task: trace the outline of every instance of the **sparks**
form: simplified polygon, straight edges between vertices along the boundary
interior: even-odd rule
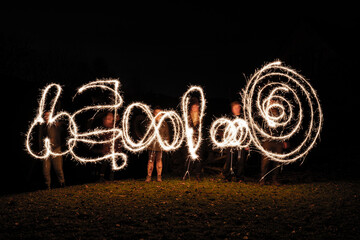
[[[193,86],[188,89],[188,91],[182,96],[181,106],[183,117],[185,131],[186,141],[189,153],[190,156],[192,160],[196,160],[199,157],[197,153],[202,141],[202,123],[205,112],[206,102],[204,93],[202,88],[198,86]],[[189,113],[189,108],[190,94],[195,93],[193,92],[198,92],[200,96],[200,104],[199,119],[199,123],[196,130],[197,131],[197,135],[196,137],[194,133],[194,129],[190,126],[189,122],[190,118]]]
[[[276,61],[266,65],[255,73],[248,81],[243,94],[243,102],[245,119],[249,126],[252,144],[265,155],[271,159],[286,164],[291,163],[306,156],[306,155],[314,146],[319,137],[323,122],[323,118],[321,106],[315,90],[306,79],[295,71],[282,65],[281,61]],[[286,153],[274,153],[263,148],[262,143],[265,140],[282,141],[289,141],[298,134],[302,134],[302,141]],[[308,124],[304,124],[305,118],[305,110],[309,119],[306,120]],[[278,111],[276,115],[272,114],[273,111]]]
[[[149,106],[145,104],[136,102],[128,106],[124,112],[122,121],[123,137],[124,146],[130,151],[137,152],[145,150],[155,139],[159,143],[161,148],[165,151],[170,151],[175,150],[181,146],[184,137],[183,126],[180,116],[176,112],[172,111],[160,111],[157,116],[153,116],[152,112]],[[147,128],[146,132],[141,139],[135,142],[130,135],[130,121],[131,113],[134,108],[138,108],[142,110],[150,121],[150,123]],[[171,143],[166,142],[168,141],[163,140],[159,132],[160,127],[167,118],[173,127],[173,139]],[[156,118],[159,114],[161,116],[158,122],[156,122]]]
[[[157,116],[153,116],[149,106],[138,102],[130,104],[124,111],[121,123],[122,129],[116,126],[116,120],[118,109],[122,107],[123,100],[119,92],[120,81],[111,79],[109,80],[99,80],[86,84],[79,88],[75,96],[79,95],[92,89],[101,89],[105,91],[109,91],[113,96],[113,104],[96,105],[83,107],[72,114],[65,112],[61,112],[55,115],[55,107],[62,90],[61,86],[57,84],[49,84],[43,91],[40,101],[37,115],[31,124],[26,137],[26,146],[27,150],[34,158],[45,159],[52,155],[53,156],[69,154],[77,161],[84,163],[88,162],[111,161],[113,170],[123,169],[127,164],[127,155],[115,149],[116,142],[121,141],[127,150],[133,152],[139,152],[145,150],[154,140],[158,142],[164,151],[172,151],[177,149],[181,146],[186,134],[187,140],[192,141],[188,145],[191,157],[196,158],[196,151],[199,147],[201,143],[201,124],[205,106],[202,105],[200,116],[199,134],[194,145],[192,129],[188,126],[185,128],[181,117],[173,110],[159,112],[160,118],[158,122],[155,120]],[[55,88],[55,96],[50,103],[49,120],[46,124],[53,124],[61,119],[67,119],[68,126],[68,131],[70,136],[67,142],[67,150],[61,153],[51,152],[51,141],[47,138],[44,139],[44,149],[39,153],[33,150],[32,142],[35,126],[46,123],[43,117],[46,111],[45,106],[48,99],[48,95]],[[75,118],[88,111],[108,111],[114,112],[114,122],[112,129],[97,129],[89,131],[81,132]],[[135,142],[130,135],[130,118],[134,108],[141,109],[150,122],[144,135],[141,139]],[[94,158],[87,158],[79,155],[76,151],[77,143],[83,143],[88,145],[103,144],[111,144],[110,152],[102,156]],[[200,87],[192,87],[187,91],[183,97],[183,118],[188,125],[188,95],[192,92],[197,91],[201,94],[202,103],[205,103],[203,91]],[[163,139],[158,131],[164,121],[168,121],[173,128],[173,137],[171,143]],[[100,136],[111,134],[112,137],[108,139],[101,139]],[[122,159],[122,163],[118,165],[118,159]]]
[[[120,141],[122,134],[122,130],[116,127],[116,120],[118,109],[123,105],[123,100],[119,92],[120,81],[111,79],[109,80],[98,80],[84,85],[78,89],[77,95],[93,89],[100,89],[104,91],[109,91],[113,97],[113,104],[109,104],[89,106],[83,108],[75,112],[71,117],[74,123],[70,126],[72,137],[68,141],[68,146],[71,154],[74,159],[80,162],[86,163],[87,162],[96,162],[104,160],[108,160],[111,161],[113,170],[118,170],[124,168],[127,164],[127,155],[116,151],[115,147],[116,145],[116,141]],[[109,129],[99,129],[87,132],[79,133],[77,125],[75,121],[77,115],[84,113],[87,111],[105,111],[114,112],[114,117],[113,128]],[[106,144],[110,143],[110,152],[101,157],[93,158],[88,158],[82,157],[76,154],[75,148],[78,142],[92,145],[97,144]],[[98,136],[104,136],[104,134],[111,134],[112,137],[107,139],[99,140]],[[117,162],[120,157],[122,162],[119,166]]]
[[[212,124],[210,128],[210,137],[213,144],[215,148],[223,149],[227,147],[236,148],[240,149],[249,147],[251,138],[247,122],[243,119],[237,118],[233,120],[226,118],[217,118]],[[220,130],[223,130],[222,134],[218,134]],[[220,140],[217,139],[220,135]]]
[[[196,161],[199,157],[197,152],[202,142],[202,124],[206,106],[205,96],[202,88],[198,86],[191,86],[181,98],[181,116],[173,110],[165,110],[160,112],[160,120],[156,121],[149,106],[145,104],[137,102],[131,104],[124,110],[121,122],[121,127],[116,125],[117,114],[124,102],[119,92],[120,82],[116,79],[98,80],[84,85],[77,90],[76,96],[92,89],[99,89],[110,92],[113,97],[112,103],[100,105],[86,106],[71,114],[64,111],[56,112],[55,107],[62,91],[61,86],[53,83],[46,86],[42,92],[36,116],[30,126],[26,136],[26,148],[30,155],[39,159],[45,159],[51,156],[70,154],[72,158],[82,163],[104,161],[111,161],[113,170],[123,169],[127,164],[127,154],[117,151],[115,142],[121,142],[126,150],[133,152],[139,152],[145,150],[153,141],[157,141],[164,151],[172,151],[178,149],[185,139],[189,154],[189,158]],[[210,128],[210,137],[214,147],[222,149],[227,147],[238,148],[247,148],[251,144],[263,154],[271,159],[285,164],[293,162],[304,157],[314,146],[319,137],[323,122],[322,110],[316,93],[308,81],[298,73],[277,61],[266,65],[255,73],[249,80],[242,93],[244,113],[244,119],[239,118],[232,120],[225,118],[215,119]],[[39,152],[33,150],[33,135],[37,126],[55,124],[61,120],[67,122],[69,137],[66,144],[68,149],[60,153],[52,151],[52,144],[48,138],[42,139],[44,148]],[[114,112],[114,122],[112,129],[95,129],[90,131],[80,132],[76,120],[77,116],[88,111],[103,111]],[[130,122],[132,113],[135,108],[140,109],[145,115],[149,122],[144,135],[136,142],[130,135]],[[80,156],[75,152],[78,142],[90,145],[99,144],[111,144],[110,153],[94,158],[88,158]],[[304,137],[297,145],[285,153],[273,153],[263,148],[262,144],[263,140],[287,141],[300,134]],[[196,129],[191,127],[189,111],[190,95],[199,95],[199,117]],[[160,127],[165,120],[172,126],[173,137],[171,141],[163,140],[159,132]],[[110,138],[101,140],[100,136],[111,134]],[[49,120],[45,122],[44,115],[49,111]],[[47,104],[53,90],[55,94],[54,98]],[[303,123],[308,115],[308,125]],[[279,114],[272,114],[275,110]],[[223,134],[219,135],[221,129]],[[118,164],[120,158],[122,163]]]
[[[115,141],[120,138],[122,134],[121,130],[115,127],[115,120],[112,130],[103,129],[85,132],[80,133],[76,121],[76,116],[87,111],[94,110],[99,111],[103,110],[114,111],[114,119],[116,118],[117,110],[122,105],[123,101],[121,96],[118,92],[119,84],[118,80],[99,80],[87,84],[78,89],[78,95],[89,89],[100,88],[104,90],[107,90],[114,94],[114,104],[90,106],[82,108],[71,115],[67,112],[61,112],[55,115],[55,107],[62,90],[60,85],[56,84],[49,84],[44,90],[40,102],[37,116],[32,123],[26,136],[26,147],[29,153],[35,158],[44,159],[48,158],[50,155],[55,156],[62,155],[70,153],[73,158],[78,161],[83,163],[88,162],[97,162],[103,160],[108,160],[112,161],[112,166],[114,170],[123,169],[127,163],[127,158],[126,154],[117,152],[115,150]],[[33,151],[32,143],[33,139],[33,132],[36,126],[45,123],[45,121],[43,117],[46,111],[45,107],[49,93],[53,89],[57,90],[54,99],[50,102],[49,119],[48,124],[53,124],[63,118],[67,119],[69,135],[71,136],[67,141],[67,149],[65,152],[57,153],[51,151],[51,144],[48,138],[44,138],[44,150],[40,152],[40,154]],[[79,156],[76,152],[76,147],[79,142],[85,143],[90,145],[111,143],[111,152],[101,157],[93,158],[87,158]],[[108,133],[112,133],[112,138],[104,140],[96,140],[96,137]],[[122,158],[123,162],[121,165],[117,165],[118,158]]]
[[[49,119],[47,124],[53,124],[62,118],[68,118],[69,122],[73,124],[71,115],[66,112],[61,112],[54,116],[55,107],[58,100],[61,94],[61,86],[57,84],[50,84],[43,90],[41,99],[39,103],[39,107],[37,113],[37,115],[34,120],[30,125],[29,129],[26,135],[26,148],[30,155],[36,158],[43,159],[47,159],[50,155],[57,156],[67,154],[69,150],[61,153],[53,152],[51,149],[51,144],[49,139],[47,138],[44,139],[44,145],[45,149],[39,152],[33,151],[33,147],[31,143],[33,139],[32,135],[34,130],[37,126],[45,123],[44,115],[46,111],[45,107],[46,105],[46,101],[52,89],[55,89],[56,93],[54,99],[50,102]]]

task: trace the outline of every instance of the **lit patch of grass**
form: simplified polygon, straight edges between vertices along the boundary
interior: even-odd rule
[[[360,182],[326,182],[276,186],[269,185],[261,186],[255,183],[224,183],[212,178],[207,178],[200,182],[165,179],[162,183],[155,182],[147,183],[136,180],[128,180],[66,187],[66,188],[4,196],[0,198],[0,239],[130,239],[206,239],[212,237],[223,239],[331,239],[335,238],[346,239],[354,239],[358,238],[360,217],[358,213],[360,206],[359,196]]]

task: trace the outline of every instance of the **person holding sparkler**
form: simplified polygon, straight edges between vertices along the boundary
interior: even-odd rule
[[[222,173],[223,177],[225,181],[231,181],[234,176],[236,181],[243,182],[244,180],[245,165],[248,157],[247,150],[249,149],[239,149],[231,147],[227,147],[229,148],[226,148],[226,159]],[[231,118],[235,119],[236,118],[241,118],[242,116],[241,111],[241,107],[240,102],[236,101],[234,101],[230,103],[232,115]]]
[[[193,133],[193,141],[195,142],[200,141],[199,139],[199,135],[200,113],[200,103],[197,97],[191,97],[189,103],[189,112],[188,119],[189,127],[192,129]],[[204,153],[204,148],[202,145],[198,150],[199,159],[193,160],[188,157],[185,163],[187,167],[187,170],[183,179],[185,179],[186,175],[191,173],[189,172],[191,172],[195,174],[196,180],[200,181],[201,172],[202,172]]]
[[[148,161],[147,170],[147,176],[145,182],[150,182],[151,180],[153,170],[155,161],[156,161],[157,181],[159,182],[163,181],[161,176],[162,172],[162,153],[163,153],[162,149],[160,145],[156,139],[154,139],[154,141],[149,145],[148,150],[149,157]],[[163,140],[168,141],[169,141],[169,129],[167,123],[164,121],[161,125],[159,129],[160,136],[161,136]],[[162,116],[162,112],[161,114],[162,109],[158,106],[154,109],[153,113],[155,117],[155,121],[158,122]]]
[[[61,153],[61,127],[59,122],[49,123],[50,112],[45,112],[44,115],[45,124],[41,126],[40,131],[40,146],[47,145],[43,140],[44,138],[49,140],[50,145],[51,149],[54,153]],[[51,189],[51,164],[55,171],[60,187],[64,187],[65,183],[63,169],[63,159],[61,155],[51,155],[43,160],[43,173],[45,181],[46,189]]]
[[[272,183],[277,186],[280,185],[277,178],[280,171],[281,166],[279,162],[269,160],[271,159],[265,155],[263,155],[261,161],[261,172],[260,185],[264,185],[265,183],[265,178],[268,174],[272,174]],[[268,151],[276,153],[283,153],[284,149],[287,149],[288,145],[288,143],[284,141],[279,141],[267,139],[266,138],[263,142],[263,148]],[[272,117],[276,117],[280,114],[277,108],[278,101],[272,99],[271,101],[270,99],[270,105],[275,106],[270,108],[269,113],[270,113]],[[269,131],[273,134],[275,134],[277,130],[276,130],[269,128]],[[272,165],[273,169],[269,171],[269,169],[271,162],[272,162]]]
[[[103,161],[100,166],[99,176],[100,175],[98,182],[106,182],[105,175],[108,168],[109,170],[108,180],[112,181],[114,180],[114,171],[111,167],[111,163],[108,161]],[[119,120],[118,118],[118,114],[116,121],[114,118],[114,114],[111,112],[107,112],[103,118],[102,126],[106,128],[104,129],[109,129],[113,128],[114,124],[115,120],[117,124]],[[111,151],[111,142],[103,143],[100,152],[102,155],[106,155],[110,153]],[[103,135],[103,140],[108,140],[113,138],[113,133],[110,132]],[[115,141],[115,149],[117,152],[121,152],[120,145],[120,140]]]

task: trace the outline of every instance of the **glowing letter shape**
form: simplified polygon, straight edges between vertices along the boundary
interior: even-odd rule
[[[129,150],[135,152],[144,150],[155,140],[160,144],[161,148],[165,151],[169,151],[174,150],[180,147],[184,137],[183,130],[183,125],[181,119],[177,113],[173,111],[162,111],[158,113],[161,117],[157,123],[156,120],[156,116],[153,116],[152,112],[149,106],[141,103],[132,103],[132,104],[128,106],[124,112],[122,122],[124,146]],[[142,138],[136,142],[135,142],[130,135],[130,128],[129,123],[133,107],[134,108],[140,108],[146,115],[146,117],[151,121],[147,128],[146,132]],[[163,140],[159,132],[160,127],[166,119],[169,119],[171,124],[173,127],[173,139],[171,144]]]
[[[69,119],[70,125],[73,124],[71,117],[67,112],[61,112],[54,116],[55,107],[62,90],[61,86],[57,84],[50,84],[43,90],[41,99],[39,103],[38,113],[33,122],[32,122],[26,135],[26,147],[28,151],[33,157],[41,159],[45,159],[52,155],[56,156],[65,154],[69,152],[69,151],[64,152],[60,153],[54,152],[51,149],[51,143],[48,137],[44,139],[44,150],[39,154],[33,151],[31,143],[33,139],[32,140],[32,135],[35,127],[39,124],[44,124],[45,122],[44,116],[45,112],[49,112],[49,117],[47,125],[55,124],[57,120],[63,117],[67,117]],[[46,101],[48,96],[53,88],[57,90],[54,99],[50,103],[50,110],[45,110]]]
[[[181,103],[184,124],[188,150],[190,155],[191,159],[194,160],[198,159],[197,151],[199,148],[201,144],[202,140],[202,122],[205,110],[205,103],[206,103],[204,95],[203,90],[201,87],[195,86],[193,86],[188,89],[188,91],[183,95],[182,100],[182,105]],[[200,95],[200,102],[199,123],[197,129],[198,133],[196,139],[195,137],[193,128],[191,128],[189,122],[190,118],[189,113],[189,103],[190,99],[189,95],[194,92],[198,92]]]
[[[98,80],[84,85],[79,89],[77,94],[81,94],[85,91],[98,88],[109,91],[113,94],[114,98],[114,103],[107,105],[102,105],[88,106],[81,109],[75,112],[72,116],[74,122],[77,115],[90,110],[100,111],[101,110],[114,111],[114,121],[112,129],[106,129],[94,130],[89,132],[79,133],[76,125],[72,125],[74,126],[71,130],[73,137],[68,141],[69,149],[72,155],[77,161],[82,162],[95,162],[103,160],[111,160],[113,170],[117,170],[121,169],[125,167],[127,163],[127,158],[126,154],[115,151],[116,141],[120,141],[122,134],[122,130],[116,127],[117,110],[121,107],[123,103],[123,99],[119,93],[119,88],[120,84],[118,80],[111,80]],[[89,144],[104,144],[111,143],[110,152],[102,157],[92,158],[91,159],[78,156],[73,149],[77,142],[81,142]],[[108,133],[112,134],[112,137],[110,139],[100,140],[94,140],[94,137],[106,134]],[[122,160],[122,164],[120,165],[117,164],[117,159],[120,157]]]
[[[237,148],[239,149],[249,147],[251,138],[250,133],[248,125],[246,121],[240,118],[233,119],[233,120],[225,118],[217,118],[212,124],[210,130],[210,136],[213,143],[216,148],[222,149],[228,147]],[[220,135],[220,140],[221,141],[217,140],[219,128],[222,128],[223,132],[221,137]]]

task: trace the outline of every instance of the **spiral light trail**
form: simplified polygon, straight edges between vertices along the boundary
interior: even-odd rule
[[[323,122],[323,116],[321,106],[315,90],[305,78],[290,68],[283,66],[279,60],[266,65],[255,73],[249,80],[243,92],[243,102],[245,119],[248,123],[251,135],[251,142],[260,152],[271,159],[285,164],[293,162],[304,157],[313,147],[319,137]],[[269,151],[262,146],[262,141],[290,141],[294,138],[302,139],[295,147],[283,153],[276,153]],[[277,115],[272,113],[277,111]]]

